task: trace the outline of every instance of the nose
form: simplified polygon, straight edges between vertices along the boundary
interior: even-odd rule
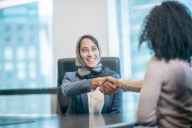
[[[94,53],[90,50],[89,49],[88,56],[92,56],[93,54]]]

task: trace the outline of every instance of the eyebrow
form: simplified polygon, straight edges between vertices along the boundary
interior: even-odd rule
[[[96,47],[97,49],[97,46],[91,46],[91,48]],[[81,47],[84,48],[89,48],[87,47]]]

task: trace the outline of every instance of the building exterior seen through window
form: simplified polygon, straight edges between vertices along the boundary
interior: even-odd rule
[[[39,14],[40,7],[38,2],[31,3],[25,4],[0,9],[0,27],[1,25],[0,32],[0,54],[1,58],[0,62],[1,68],[0,67],[1,72],[0,74],[1,88],[24,88],[33,87],[33,88],[49,86],[53,86],[53,76],[51,75],[53,71],[52,60],[53,59],[52,48],[51,27],[49,22],[43,22],[47,20]]]
[[[46,88],[54,86],[53,81],[53,54],[52,31],[52,8],[47,8],[53,6],[47,6],[52,4],[52,1],[48,0],[36,0],[27,2],[27,0],[24,2],[8,0],[6,1],[0,1],[0,4],[5,6],[0,6],[0,57],[0,89],[11,89],[34,88]],[[50,97],[47,95],[42,95],[38,96],[34,95],[16,96],[0,96],[0,114],[19,114],[31,113],[35,114],[42,113],[50,113]],[[7,4],[2,3],[7,1]],[[17,103],[17,106],[13,105]]]

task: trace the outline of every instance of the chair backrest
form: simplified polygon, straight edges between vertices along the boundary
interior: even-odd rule
[[[75,58],[65,58],[63,59],[59,59],[58,62],[58,76],[57,83],[58,81],[57,86],[57,108],[56,113],[58,114],[62,114],[66,113],[68,107],[70,102],[70,98],[63,95],[62,92],[61,86],[62,82],[63,79],[66,72],[72,72],[77,71],[77,68],[75,64]],[[119,75],[121,74],[120,69],[120,62],[119,58],[115,57],[102,57],[101,59],[102,67],[107,67],[112,70],[119,74]]]

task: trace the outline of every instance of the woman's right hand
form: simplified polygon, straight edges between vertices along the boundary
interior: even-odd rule
[[[100,77],[92,79],[90,86],[91,89],[94,89],[98,87],[102,88],[102,84],[105,82],[106,78],[104,77]]]

